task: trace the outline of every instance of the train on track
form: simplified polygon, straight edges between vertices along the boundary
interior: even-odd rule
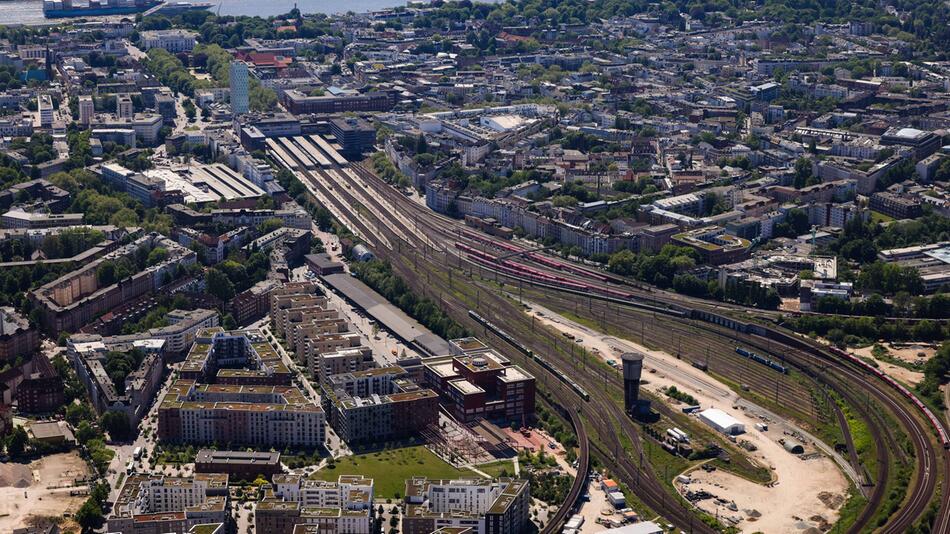
[[[469,255],[473,261],[490,269],[494,269],[512,276],[529,278],[542,282],[555,285],[572,290],[586,292],[593,292],[613,298],[626,299],[634,299],[634,295],[628,292],[608,287],[601,286],[554,274],[507,259],[502,258],[459,242],[455,242],[455,247]],[[558,265],[562,264],[539,255],[535,255],[545,261],[539,263],[551,262]],[[601,280],[591,275],[596,273],[583,272],[583,276]],[[602,281],[606,281],[606,277],[602,277]]]
[[[770,359],[748,350],[741,347],[736,347],[735,351],[744,357],[756,362],[767,366],[783,374],[788,374],[788,369],[784,366]]]
[[[884,372],[861,359],[843,350],[833,347],[828,347],[830,352],[880,379],[897,391],[923,413],[929,424],[937,435],[939,441],[944,449],[950,450],[950,438],[939,418],[918,397],[897,381]],[[741,322],[729,317],[722,316],[703,310],[694,309],[691,314],[692,318],[699,319],[731,327],[741,332],[769,338],[773,341],[794,347],[820,357],[826,357],[820,350],[801,339],[793,335],[755,323]]]
[[[906,398],[912,402],[917,408],[923,412],[929,423],[936,431],[940,441],[945,449],[950,449],[950,440],[945,429],[936,415],[920,399],[901,384],[884,372],[861,359],[842,350],[835,347],[828,349],[836,355],[846,359],[855,364],[861,367],[868,372],[873,374],[901,393]]]
[[[518,341],[504,330],[499,327],[473,310],[469,310],[468,313],[470,317],[490,330],[527,357],[535,361],[567,385],[585,401],[590,401],[590,395],[585,389],[564,374],[546,359],[538,355]]]
[[[640,302],[637,296],[627,292],[575,279],[571,279],[495,256],[456,241],[456,248],[467,253],[475,263],[513,277],[527,280],[537,285],[555,288],[581,295],[597,294],[599,298],[610,300],[651,310],[660,313],[713,323],[744,333],[766,337],[778,342],[795,347],[820,357],[826,357],[815,347],[792,335],[757,323],[741,321],[705,308],[690,307],[675,303],[662,306]],[[910,401],[923,413],[938,436],[943,448],[950,450],[950,439],[939,418],[916,396],[888,375],[858,358],[836,348],[829,348],[831,352],[881,379]],[[516,246],[491,240],[470,231],[463,230],[464,235],[479,242],[517,254],[525,254],[523,250]],[[788,367],[753,353],[744,354],[737,349],[738,353],[784,374],[788,373]],[[582,390],[544,360],[530,353],[528,349],[521,346],[520,350],[553,372],[580,394]],[[564,263],[544,258],[540,263],[561,269]],[[600,278],[590,276],[589,270],[578,267],[586,276],[596,280]],[[506,341],[518,343],[509,336]],[[582,397],[589,398],[584,391]],[[473,315],[476,320],[483,321]]]

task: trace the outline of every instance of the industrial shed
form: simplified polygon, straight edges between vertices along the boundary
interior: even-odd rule
[[[721,433],[728,435],[734,435],[741,434],[745,432],[744,424],[740,422],[720,409],[711,408],[699,413],[698,417],[704,422]]]

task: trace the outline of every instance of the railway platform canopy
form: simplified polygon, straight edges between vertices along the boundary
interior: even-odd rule
[[[430,357],[447,355],[451,352],[449,343],[387,301],[384,297],[362,282],[349,274],[338,273],[321,276],[321,279],[335,291],[377,321],[379,325],[393,334],[396,338],[417,350],[423,355]]]

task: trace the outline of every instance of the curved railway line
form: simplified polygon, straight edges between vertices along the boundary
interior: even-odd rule
[[[869,407],[862,407],[860,393],[873,397],[905,428],[917,459],[915,474],[904,503],[884,524],[882,532],[904,532],[924,513],[935,492],[938,476],[950,481],[950,458],[945,450],[933,446],[932,433],[916,411],[906,408],[906,400],[891,388],[864,387],[854,392],[852,384],[867,384],[874,377],[806,341],[768,327],[759,327],[766,336],[739,332],[723,326],[695,320],[689,327],[690,335],[697,328],[706,336],[685,335],[687,353],[710,346],[710,339],[716,339],[716,347],[728,346],[739,340],[768,354],[784,351],[778,357],[837,392],[865,420],[878,446],[878,482],[888,479],[886,452],[901,450],[884,417]],[[352,166],[356,173],[339,173],[339,179],[350,184],[332,192],[309,172],[297,171],[330,198],[340,202],[334,207],[354,215],[354,203],[363,204],[354,194],[346,191],[352,186],[367,190],[371,185],[379,194],[362,196],[377,223],[375,229],[361,217],[352,217],[360,232],[386,239],[380,232],[390,234],[393,246],[376,248],[406,280],[419,280],[422,271],[429,273],[455,265],[464,271],[466,263],[472,284],[477,286],[474,276],[486,273],[486,266],[459,253],[453,255],[452,243],[466,240],[460,222],[437,214],[405,197],[359,164]],[[617,385],[610,377],[598,375],[593,367],[578,372],[574,359],[576,380],[591,393],[589,403],[580,403],[579,416],[566,415],[581,438],[588,443],[586,421],[603,443],[591,442],[619,478],[636,488],[638,496],[651,508],[689,532],[713,531],[696,518],[689,505],[670,495],[651,468],[643,465],[643,444],[633,423],[608,394],[607,384]],[[684,316],[673,312],[686,306],[713,314],[732,313],[748,316],[744,308],[665,294],[637,284],[609,279],[595,282],[606,293],[619,287],[630,294],[628,302],[616,302],[611,313],[629,309],[639,315],[641,335],[645,335],[644,314],[652,311],[654,322],[682,323]],[[480,286],[482,297],[476,307],[492,316],[505,317],[505,326],[520,338],[529,340],[531,350],[545,354],[562,369],[572,364],[569,357],[551,349],[534,331],[534,327],[507,297]],[[792,402],[806,415],[808,408],[792,384],[780,384],[777,373],[752,365],[740,380],[764,391],[770,382],[775,391],[775,403]],[[422,291],[434,298],[438,294],[442,304],[463,324],[472,324],[465,304],[440,297],[451,293],[453,281],[427,275]],[[568,298],[576,304],[576,293],[566,297],[564,288],[494,270],[495,279],[519,287],[526,283],[550,298]],[[545,380],[548,371],[526,357],[524,366],[539,376],[559,402],[571,407],[570,398],[577,396],[557,380]],[[851,531],[860,531],[872,518],[883,497],[886,484],[878,483]],[[580,280],[593,285],[584,268],[569,273],[536,260],[541,272],[555,273],[566,280]],[[944,490],[932,532],[948,532],[948,492]],[[722,356],[733,352],[716,350],[717,368],[724,370],[747,362]],[[558,510],[557,519],[562,521],[579,496],[576,479],[567,503]],[[609,296],[587,293],[589,307],[594,300],[610,307]],[[659,345],[661,335],[655,323],[649,331]],[[617,316],[602,313],[601,321],[618,321]],[[424,237],[414,243],[405,239],[408,235]],[[629,451],[639,458],[637,462],[619,451]],[[545,532],[554,532],[554,520],[545,527]],[[851,443],[846,427],[842,429],[846,442]],[[629,441],[632,452],[624,445],[620,435]],[[420,248],[424,270],[418,269]],[[678,350],[682,350],[683,336],[681,331]],[[469,239],[470,245],[488,246]],[[667,329],[670,333],[670,344],[676,331]],[[397,206],[405,211],[397,214]]]

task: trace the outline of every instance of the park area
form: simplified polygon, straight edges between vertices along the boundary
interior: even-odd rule
[[[421,476],[438,479],[445,478],[478,477],[475,473],[467,469],[459,469],[447,463],[423,446],[415,446],[401,449],[384,450],[342,458],[313,474],[311,478],[330,481],[336,481],[340,475],[364,475],[374,479],[375,493],[379,498],[401,498],[405,491],[405,481],[415,476]]]

